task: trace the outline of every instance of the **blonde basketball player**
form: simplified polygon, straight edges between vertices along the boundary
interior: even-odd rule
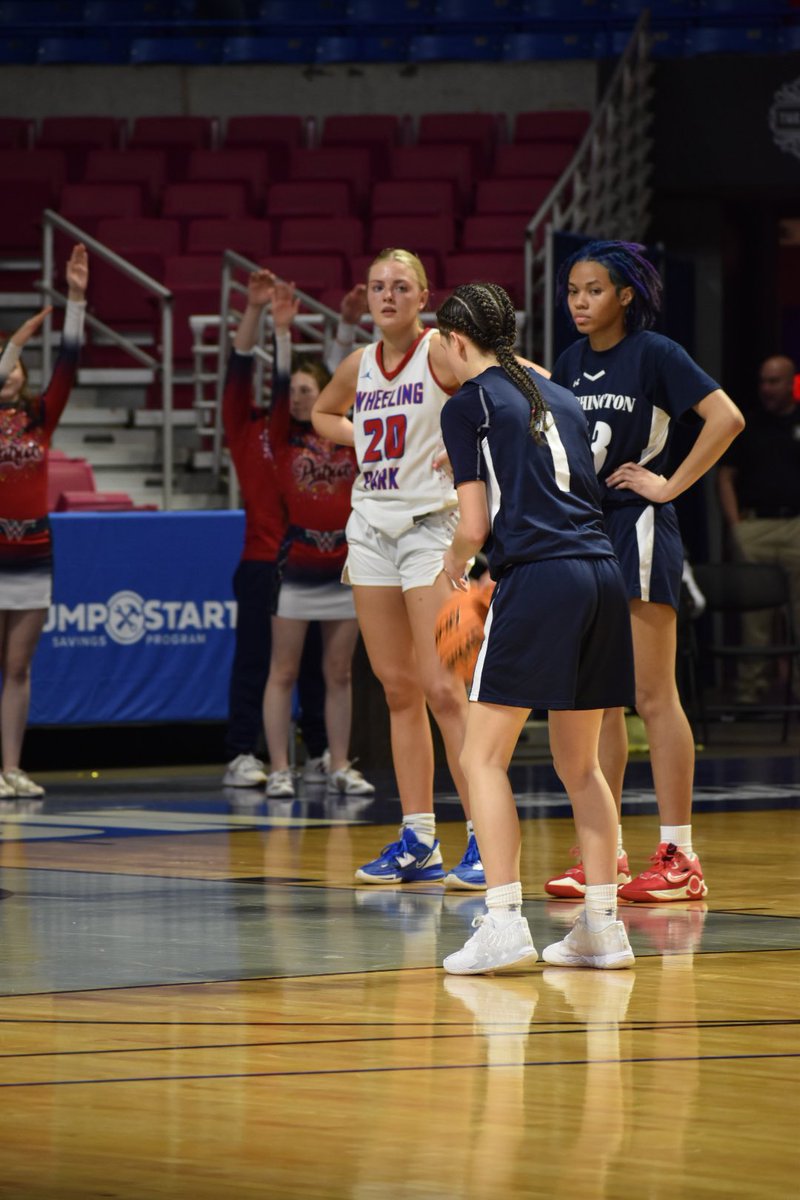
[[[444,880],[445,887],[484,889],[485,878],[469,815],[466,783],[458,761],[465,729],[467,701],[463,684],[440,664],[434,642],[435,618],[453,585],[442,572],[442,555],[449,545],[457,522],[457,498],[451,476],[434,464],[442,449],[439,412],[458,384],[447,363],[438,332],[423,329],[420,318],[430,298],[425,270],[417,256],[403,249],[386,249],[377,256],[368,271],[367,294],[370,312],[381,339],[344,359],[315,404],[311,419],[318,432],[331,440],[355,446],[359,472],[352,490],[352,513],[347,526],[348,555],[342,579],[352,586],[357,616],[372,669],[383,687],[389,709],[392,757],[403,814],[399,838],[355,874],[364,885]],[[467,818],[467,849],[461,862],[446,874],[437,838],[433,805],[434,756],[428,708],[441,731],[449,767]]]

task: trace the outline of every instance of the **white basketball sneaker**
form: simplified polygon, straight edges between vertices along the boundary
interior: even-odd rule
[[[571,930],[562,941],[550,945],[543,950],[542,959],[549,964],[560,966],[585,967],[600,969],[619,969],[631,967],[635,961],[624,924],[618,919],[599,932],[590,931],[586,923],[585,913],[581,913]]]
[[[244,788],[264,786],[267,779],[267,773],[264,763],[250,753],[237,755],[228,765],[223,778],[223,786]]]
[[[443,963],[444,970],[450,974],[459,975],[490,974],[514,969],[520,966],[531,966],[537,961],[538,955],[533,943],[527,920],[520,916],[502,925],[496,923],[491,913],[487,912],[475,917],[472,924],[476,931],[469,939],[462,949],[448,956]]]

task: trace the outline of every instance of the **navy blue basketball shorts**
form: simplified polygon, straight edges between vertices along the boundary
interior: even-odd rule
[[[617,560],[610,558],[561,558],[513,565],[501,578],[494,591],[470,691],[470,700],[528,709],[581,710],[632,706],[634,699],[633,657],[629,603]]]
[[[684,556],[683,544],[675,511],[672,505],[631,504],[615,506],[609,505],[604,508],[605,527],[620,563],[629,598],[670,605],[678,611]]]

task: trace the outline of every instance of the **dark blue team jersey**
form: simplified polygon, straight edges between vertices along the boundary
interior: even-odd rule
[[[531,371],[550,411],[541,443],[534,440],[529,430],[530,410],[528,400],[500,367],[492,367],[463,385],[444,405],[441,418],[442,430],[456,485],[478,480],[486,483],[492,531],[486,550],[492,577],[497,579],[510,564],[563,557],[606,557],[614,554],[604,529],[586,422],[574,395]]]
[[[664,473],[674,421],[719,387],[718,383],[699,368],[681,346],[660,334],[649,331],[640,331],[629,335],[609,350],[593,351],[587,338],[581,338],[559,356],[552,373],[552,379],[572,391],[579,400],[589,424],[593,454],[604,504],[644,503],[641,497],[627,489],[606,488],[604,481],[609,474],[627,461],[645,465],[656,474]]]

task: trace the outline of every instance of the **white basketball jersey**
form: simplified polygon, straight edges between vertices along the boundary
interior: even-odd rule
[[[359,472],[352,489],[352,503],[372,526],[394,538],[413,525],[415,517],[457,506],[457,496],[450,474],[434,468],[433,459],[444,449],[440,426],[440,411],[449,395],[436,381],[429,364],[429,346],[433,330],[428,330],[414,343],[394,373],[386,374],[381,365],[381,342],[370,345],[364,351],[360,362],[356,398],[352,415]]]

